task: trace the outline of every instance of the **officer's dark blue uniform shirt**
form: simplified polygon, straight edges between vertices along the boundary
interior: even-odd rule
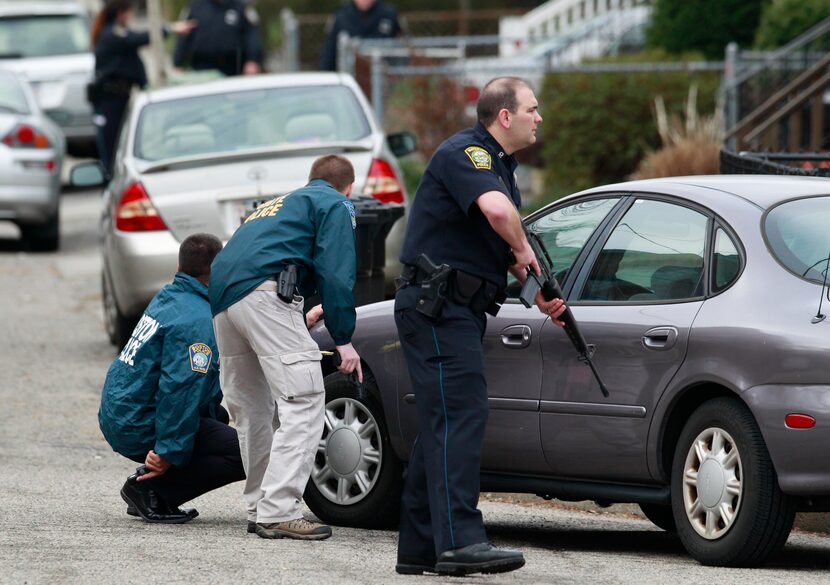
[[[189,62],[194,69],[217,68],[228,74],[239,74],[245,61],[261,61],[262,43],[258,28],[258,19],[252,8],[239,0],[195,0],[188,11],[186,19],[198,20],[198,26],[187,35],[178,36],[172,60],[177,67],[184,67]]]
[[[432,156],[421,179],[409,216],[406,235],[400,259],[404,264],[414,264],[420,254],[424,253],[436,264],[446,263],[452,267],[486,279],[502,289],[506,288],[506,275],[509,264],[509,246],[493,229],[475,201],[481,195],[490,191],[501,191],[518,207],[521,201],[515,178],[516,160],[506,153],[490,133],[478,123],[475,127],[461,131],[443,142]]]
[[[144,456],[151,449],[173,465],[184,466],[190,460],[201,417],[215,418],[222,398],[219,382],[218,351],[214,334],[206,285],[185,273],[177,273],[173,281],[156,294],[132,334],[131,338],[109,369],[103,389],[99,411],[99,426],[105,438],[114,450],[126,456]]]
[[[359,10],[353,2],[349,1],[347,5],[341,8],[336,14],[331,27],[327,32],[321,59],[321,70],[337,71],[337,40],[340,33],[345,31],[350,37],[369,38],[393,38],[401,34],[401,28],[395,8],[378,1],[366,11]]]
[[[279,196],[256,209],[237,230],[212,263],[210,289],[211,311],[216,315],[245,297],[264,281],[275,276],[290,264],[298,267],[298,287],[301,295],[307,297],[317,292],[321,295],[327,329],[338,346],[350,342],[355,327],[355,314],[353,292],[356,273],[355,233],[355,212],[353,204],[327,182],[317,179],[288,194]]]
[[[149,44],[150,40],[149,33],[132,31],[121,25],[113,24],[104,26],[100,34],[95,47],[95,77],[100,80],[122,80],[139,87],[144,87],[147,83],[147,77],[145,69],[138,52],[139,48]]]

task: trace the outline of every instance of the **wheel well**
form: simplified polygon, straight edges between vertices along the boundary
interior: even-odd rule
[[[381,397],[374,374],[368,364],[361,358],[361,367],[363,375],[363,383],[364,387],[370,396],[378,402],[378,404],[382,405]],[[321,363],[322,372],[325,377],[338,371],[334,364],[333,356],[324,354]]]
[[[671,406],[663,428],[658,453],[659,473],[664,480],[669,481],[671,467],[675,449],[683,428],[692,413],[705,402],[718,397],[731,397],[741,400],[734,392],[723,386],[712,383],[705,383],[691,386],[684,390],[681,395],[677,396]]]

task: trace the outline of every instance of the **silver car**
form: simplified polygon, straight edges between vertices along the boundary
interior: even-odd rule
[[[371,195],[384,204],[406,205],[406,195],[396,159],[361,90],[351,76],[329,73],[239,77],[149,91],[135,95],[125,119],[116,154],[112,180],[106,189],[100,226],[103,256],[102,288],[108,332],[112,342],[121,345],[128,339],[133,326],[154,294],[171,279],[176,269],[179,243],[190,234],[207,231],[226,241],[240,224],[243,217],[259,203],[304,185],[314,158],[327,153],[344,154],[354,165],[356,176],[354,194]],[[386,259],[392,279],[400,272],[397,263],[405,220],[398,219],[386,240]]]
[[[690,554],[704,564],[735,566],[759,565],[785,545],[796,511],[826,511],[830,506],[830,367],[830,296],[830,179],[770,176],[708,176],[630,182],[591,189],[552,203],[524,220],[529,229],[540,236],[551,255],[566,298],[588,342],[596,345],[593,361],[611,394],[607,399],[563,331],[537,310],[521,306],[515,281],[498,317],[489,317],[484,341],[490,409],[482,460],[482,490],[533,493],[545,498],[638,503],[654,524],[676,533]],[[362,359],[368,399],[359,400],[356,388],[326,361],[327,421],[305,498],[311,509],[327,523],[365,526],[393,523],[397,520],[402,468],[418,431],[415,398],[397,336],[391,301],[360,307],[353,342]],[[312,332],[323,350],[334,346],[322,323]]]
[[[19,226],[23,240],[34,250],[49,251],[57,249],[59,244],[59,198],[61,190],[61,172],[65,150],[65,139],[59,128],[40,110],[32,92],[25,79],[13,72],[0,70],[0,219],[11,221]]]
[[[0,2],[0,67],[14,70],[26,76],[31,84],[42,110],[60,126],[70,145],[89,151],[95,143],[96,130],[93,121],[92,109],[86,98],[86,85],[92,79],[94,70],[94,56],[90,49],[89,16],[80,2],[62,0]]]

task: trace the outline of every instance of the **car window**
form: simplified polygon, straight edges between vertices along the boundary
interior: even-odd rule
[[[370,127],[364,112],[352,91],[345,86],[310,86],[233,92],[152,103],[146,106],[141,114],[137,131],[135,153],[138,158],[152,160],[295,144],[302,145],[361,140],[370,134]]]
[[[527,225],[529,231],[539,235],[553,262],[555,275],[560,282],[564,281],[578,254],[597,227],[619,200],[618,196],[584,201],[557,209]],[[508,298],[517,298],[521,288],[513,275],[508,275]]]
[[[702,295],[703,260],[707,228],[707,217],[697,211],[675,204],[656,200],[638,199],[615,227],[596,259],[578,300],[645,302],[687,299]]]
[[[734,242],[726,232],[722,228],[718,228],[715,233],[712,262],[712,292],[716,293],[722,291],[735,281],[740,271],[741,263],[737,247]]]
[[[772,254],[789,270],[800,277],[819,283],[823,282],[830,248],[830,197],[815,197],[786,202],[772,209],[767,215],[764,222],[764,232]]]
[[[90,33],[87,19],[79,15],[56,15],[28,16],[8,17],[0,19],[0,57],[15,58],[38,57],[84,53],[89,52]]]
[[[0,112],[24,113],[25,114],[30,113],[30,108],[26,96],[20,83],[14,74],[0,71]]]

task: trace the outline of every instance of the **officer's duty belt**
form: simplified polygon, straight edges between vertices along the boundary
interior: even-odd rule
[[[457,269],[452,269],[448,283],[448,298],[459,305],[466,306],[476,312],[485,311],[493,315],[497,314],[500,303],[504,302],[506,295],[496,285],[485,279]],[[416,266],[405,264],[401,274],[402,286],[420,285],[431,276]]]

